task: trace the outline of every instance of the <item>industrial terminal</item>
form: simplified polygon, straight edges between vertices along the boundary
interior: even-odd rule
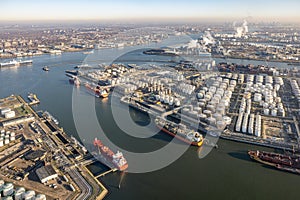
[[[21,96],[12,95],[0,100],[0,108],[1,112],[0,121],[0,166],[0,189],[1,199],[34,199],[38,200],[53,199],[101,199],[106,195],[108,191],[86,167],[86,166],[96,161],[93,157],[75,137],[67,135],[59,125],[59,121],[47,111],[34,111],[31,105],[39,102],[35,94],[30,93],[28,97],[28,102],[24,100]],[[112,169],[103,173],[117,171],[114,166]]]
[[[201,146],[202,142],[193,136],[198,135],[203,136],[205,145],[209,143],[204,137],[206,134],[231,140],[281,149],[299,151],[298,141],[299,137],[299,78],[282,73],[280,69],[270,68],[268,73],[257,71],[250,74],[241,67],[231,72],[226,72],[217,65],[213,71],[195,69],[186,64],[180,64],[168,67],[160,67],[155,65],[141,66],[130,64],[113,64],[98,70],[82,70],[78,76],[85,90],[91,91],[94,96],[104,99],[108,96],[100,96],[102,92],[120,95],[120,102],[125,103],[136,109],[149,114],[157,118],[157,122],[163,121],[165,126],[157,124],[163,131],[184,141]],[[197,134],[187,134],[194,130]],[[91,89],[85,85],[94,85]]]

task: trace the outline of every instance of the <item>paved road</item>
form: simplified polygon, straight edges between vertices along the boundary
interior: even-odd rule
[[[89,198],[92,194],[92,188],[76,169],[70,169],[69,174],[81,190],[81,194],[76,198],[79,200],[85,200]]]

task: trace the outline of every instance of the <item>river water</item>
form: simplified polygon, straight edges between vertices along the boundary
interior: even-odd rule
[[[250,160],[246,153],[249,149],[274,150],[225,140],[218,140],[219,149],[213,149],[204,159],[198,159],[197,148],[191,147],[177,160],[170,165],[157,171],[146,173],[126,173],[123,177],[120,190],[118,187],[120,179],[120,173],[109,174],[101,179],[109,189],[110,193],[107,198],[112,200],[123,199],[216,199],[295,199],[299,198],[300,179],[297,175],[286,173],[269,168]],[[77,137],[77,134],[72,115],[72,96],[73,86],[68,83],[68,79],[64,74],[64,70],[71,70],[75,66],[80,64],[86,59],[86,55],[78,53],[64,53],[59,56],[44,55],[33,58],[33,65],[16,68],[0,69],[0,98],[6,97],[11,94],[19,94],[26,98],[28,92],[36,93],[41,101],[40,105],[33,107],[37,110],[47,110],[57,118],[66,132]],[[160,133],[144,142],[124,135],[114,122],[111,113],[109,99],[102,101],[97,98],[95,106],[99,120],[105,131],[112,133],[114,142],[122,144],[128,149],[134,151],[148,151],[152,149],[158,149],[167,144],[172,138],[164,134]],[[142,53],[136,50],[123,60],[128,62],[140,59],[140,64],[149,56],[141,59]],[[131,109],[131,116],[141,123],[148,117]],[[120,51],[125,52],[129,49],[119,50],[100,50],[101,55],[110,55],[114,52],[120,55]],[[94,173],[99,173],[101,165],[89,166]],[[46,64],[51,70],[45,73],[42,69]],[[147,60],[154,61],[158,57]],[[247,64],[248,61],[238,61]],[[108,63],[111,58],[106,57]],[[286,67],[285,63],[280,66]]]

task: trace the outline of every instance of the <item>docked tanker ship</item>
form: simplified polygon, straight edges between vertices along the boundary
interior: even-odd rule
[[[98,150],[101,155],[109,162],[120,171],[123,171],[127,169],[128,168],[128,164],[122,153],[123,152],[118,151],[115,153],[110,149],[107,146],[103,145],[102,141],[96,138],[95,137],[93,144]]]
[[[203,136],[199,133],[195,131],[188,129],[185,125],[181,124],[177,124],[173,122],[166,120],[161,117],[157,117],[155,120],[155,122],[158,128],[159,128],[164,132],[186,143],[196,146],[202,146],[203,142]]]
[[[70,83],[76,85],[74,86],[79,87],[81,82],[80,79],[76,76],[74,76],[70,78],[69,81]]]
[[[250,158],[264,164],[277,168],[277,169],[293,173],[300,174],[300,156],[294,155],[285,155],[276,153],[260,151],[256,150],[258,151],[248,151]]]
[[[96,85],[98,86],[92,86],[88,83],[85,84],[86,89],[94,95],[94,96],[104,98],[108,97],[109,93],[106,89],[101,89],[100,86]]]

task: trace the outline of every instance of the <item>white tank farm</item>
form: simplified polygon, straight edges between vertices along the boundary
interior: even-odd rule
[[[4,146],[4,142],[2,138],[0,138],[0,147],[3,147]]]

